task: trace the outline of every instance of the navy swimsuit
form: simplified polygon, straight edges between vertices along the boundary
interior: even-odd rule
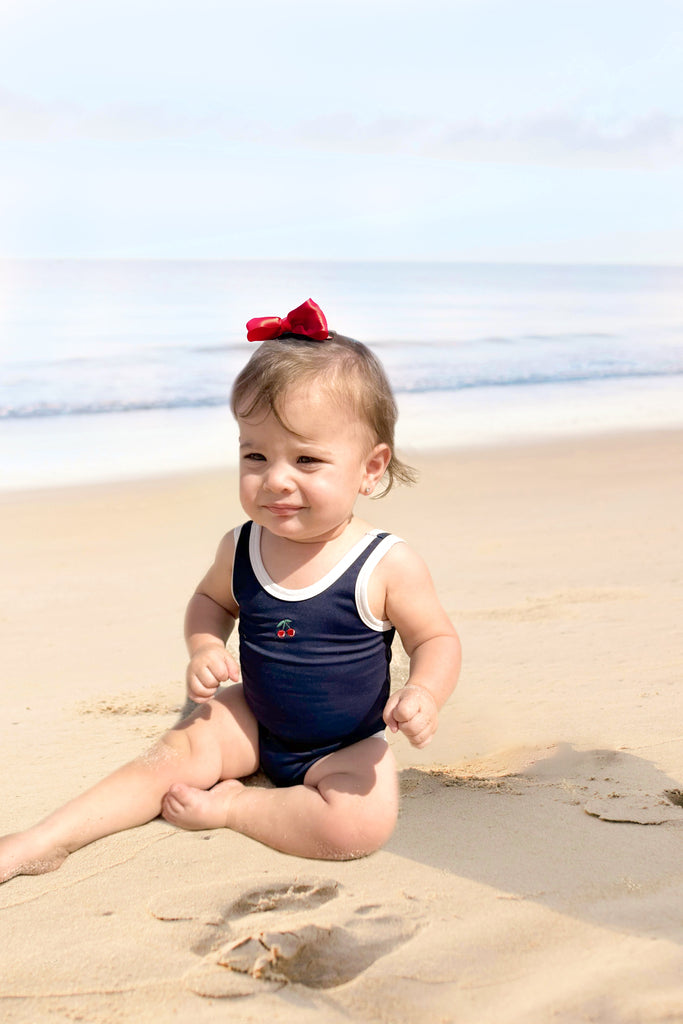
[[[239,625],[241,671],[246,702],[258,721],[261,767],[278,787],[300,784],[310,766],[324,756],[384,730],[382,711],[389,696],[391,648],[395,630],[390,623],[376,619],[367,605],[367,583],[376,564],[399,538],[376,530],[366,534],[322,580],[304,589],[289,590],[274,583],[266,572],[260,553],[261,527],[250,522],[237,529],[232,591],[240,610]]]

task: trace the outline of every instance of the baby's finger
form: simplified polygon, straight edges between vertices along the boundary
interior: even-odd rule
[[[199,692],[205,695],[207,694],[212,695],[220,685],[220,682],[212,673],[205,670],[200,670],[190,676]]]
[[[240,679],[240,671],[239,666],[235,660],[226,652],[225,664],[228,675],[226,676],[235,683]]]
[[[212,680],[207,684],[195,674],[188,676],[187,687],[190,697],[198,703],[203,703],[213,697],[219,685],[215,679]]]
[[[430,740],[436,729],[436,723],[434,718],[421,710],[410,720],[402,724],[401,729],[404,735],[408,738],[412,745],[419,747],[426,745]]]
[[[229,677],[228,667],[223,656],[218,655],[210,658],[202,665],[198,666],[196,673],[205,685],[211,684],[216,685],[226,681]]]
[[[419,700],[415,694],[408,693],[404,690],[396,694],[396,700],[392,710],[392,718],[400,725],[411,720],[419,711]]]
[[[432,729],[428,727],[415,734],[412,736],[408,736],[409,742],[418,749],[422,749],[430,743],[433,737],[434,733]]]
[[[399,729],[399,724],[394,715],[394,710],[399,700],[398,694],[395,694],[390,697],[385,706],[383,713],[383,720],[392,733],[396,733]]]
[[[214,693],[208,694],[204,694],[192,689],[193,688],[188,688],[188,694],[192,701],[197,704],[202,704],[208,702],[212,697]]]

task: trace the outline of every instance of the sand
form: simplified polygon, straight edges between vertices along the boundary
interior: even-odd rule
[[[683,1021],[683,638],[683,437],[677,433],[635,433],[419,456],[421,483],[378,502],[362,502],[360,513],[409,540],[430,562],[439,592],[462,637],[465,658],[461,684],[442,713],[439,733],[430,747],[417,753],[401,738],[391,740],[401,768],[402,807],[398,827],[384,850],[365,860],[336,864],[287,857],[228,831],[181,832],[161,820],[91,845],[50,875],[14,879],[0,888],[0,1018],[5,1022],[230,1021],[496,1024]],[[223,532],[242,519],[230,470],[180,478],[0,496],[5,572],[0,604],[3,660],[0,729],[3,773],[2,833],[26,826],[140,750],[173,721],[182,703],[185,656],[181,633],[184,605]],[[405,666],[397,650],[397,680]]]

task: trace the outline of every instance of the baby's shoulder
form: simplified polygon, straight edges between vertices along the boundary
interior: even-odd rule
[[[387,580],[398,577],[402,577],[407,573],[421,572],[427,566],[421,556],[402,538],[394,534],[389,533],[384,537],[382,547],[384,548],[378,568],[384,575]]]
[[[215,562],[224,566],[228,565],[231,567],[234,560],[236,548],[242,527],[236,526],[225,533],[219,542],[215,558]]]

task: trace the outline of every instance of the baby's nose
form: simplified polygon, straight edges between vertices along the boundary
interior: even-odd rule
[[[265,479],[265,486],[272,492],[277,493],[288,492],[292,490],[294,486],[289,465],[280,462],[270,464]]]

